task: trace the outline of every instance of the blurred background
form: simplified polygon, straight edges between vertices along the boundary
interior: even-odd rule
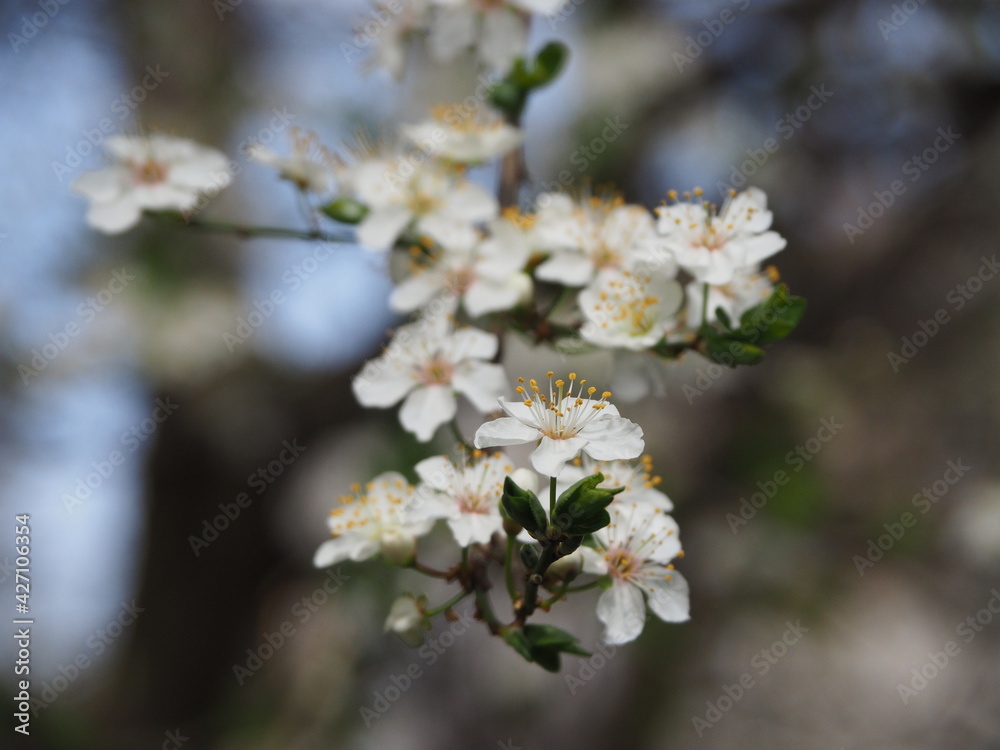
[[[0,258],[0,354],[5,364],[0,396],[0,592],[13,612],[14,514],[31,514],[34,719],[17,746],[58,749],[519,748],[1000,748],[1000,478],[998,472],[1000,285],[995,261],[1000,233],[1000,9],[993,3],[574,0],[561,17],[536,19],[531,44],[561,38],[574,52],[566,75],[532,100],[526,119],[528,165],[535,182],[614,183],[630,201],[656,206],[670,189],[763,187],[788,248],[775,259],[785,281],[810,304],[802,326],[755,367],[721,372],[694,356],[671,369],[657,397],[622,408],[641,423],[679,521],[687,554],[680,567],[692,586],[692,621],[679,626],[650,620],[638,643],[567,662],[558,676],[524,663],[481,627],[437,626],[434,651],[412,651],[381,629],[394,595],[424,583],[369,565],[315,571],[310,556],[326,535],[325,515],[348,485],[449,447],[420,445],[401,434],[394,412],[360,411],[349,381],[392,326],[386,270],[377,257],[350,245],[323,259],[309,243],[236,239],[147,224],[114,239],[89,231],[71,180],[101,165],[102,120],[115,132],[169,131],[222,149],[241,167],[232,186],[206,208],[206,217],[301,227],[293,191],[239,150],[251,139],[286,150],[288,123],[315,130],[329,146],[424,117],[430,104],[463,99],[477,86],[469,60],[436,68],[416,54],[404,81],[364,69],[368,53],[351,44],[370,7],[362,0],[6,1],[0,11]],[[590,597],[581,594],[551,614],[593,648],[601,634]],[[286,299],[234,346],[223,338],[277,289]],[[580,170],[579,151],[604,129],[606,118],[620,118],[624,134]],[[14,696],[13,638],[2,641],[4,693]],[[479,418],[461,414],[470,435]]]

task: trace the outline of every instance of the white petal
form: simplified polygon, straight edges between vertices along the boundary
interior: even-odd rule
[[[606,627],[601,639],[610,644],[623,644],[634,640],[642,631],[645,619],[645,609],[642,594],[638,588],[622,580],[614,580],[612,587],[603,593],[597,602],[597,616]]]
[[[456,402],[450,386],[431,385],[418,387],[408,395],[399,413],[400,422],[407,431],[414,433],[421,442],[429,441],[438,427],[452,419],[456,411]]]
[[[516,445],[537,441],[541,436],[538,430],[528,426],[514,418],[505,417],[484,423],[477,431],[474,442],[476,448]]]
[[[389,207],[372,210],[357,228],[357,238],[359,243],[368,247],[379,250],[391,248],[412,218],[412,213],[404,207]]]
[[[590,547],[582,546],[574,553],[581,556],[582,560],[582,572],[587,574],[600,575],[606,575],[608,571],[608,566],[604,555]]]
[[[477,280],[470,285],[463,297],[463,304],[469,315],[475,318],[487,313],[507,310],[515,306],[519,302],[522,292],[522,287],[516,283],[510,285],[493,283]]]
[[[127,179],[127,172],[121,167],[115,166],[108,168],[83,174],[71,184],[71,190],[93,201],[102,202],[108,202],[114,200],[126,190],[129,183]]]
[[[482,38],[479,45],[479,55],[486,64],[497,70],[507,70],[516,58],[524,54],[527,34],[521,19],[512,11],[502,7],[494,11],[486,13],[483,22]]]
[[[587,440],[580,437],[565,439],[553,439],[547,436],[542,436],[541,442],[538,448],[532,453],[531,460],[533,467],[540,473],[550,477],[558,476],[566,463],[576,457],[587,444]]]
[[[475,407],[479,412],[488,413],[496,409],[498,398],[502,396],[507,389],[508,379],[503,367],[497,364],[478,362],[467,362],[459,367],[455,372],[452,379],[454,389],[466,397]]]
[[[441,274],[433,270],[428,270],[417,273],[399,284],[390,295],[389,303],[392,310],[404,313],[411,312],[424,305],[444,288],[444,280]]]
[[[475,543],[484,544],[489,542],[493,534],[503,530],[503,520],[499,514],[463,513],[459,517],[449,520],[448,524],[459,546],[464,547]]]
[[[445,456],[435,456],[423,460],[415,466],[415,471],[422,481],[434,489],[453,494],[458,484],[458,478],[454,464]]]
[[[92,204],[86,215],[86,221],[92,227],[100,231],[110,234],[115,234],[123,232],[138,223],[142,213],[140,206],[135,200],[133,193],[126,193],[116,200],[105,203],[96,203]]]
[[[434,59],[440,62],[447,62],[452,60],[476,41],[478,18],[475,10],[470,7],[457,7],[439,11],[431,31],[429,42],[429,48]]]
[[[555,282],[568,286],[582,286],[586,284],[594,277],[594,263],[583,253],[572,251],[557,251],[547,260],[538,266],[535,271],[536,277],[540,279]]]
[[[369,559],[378,551],[378,543],[374,540],[351,534],[331,539],[321,544],[314,555],[313,563],[315,567],[323,568],[348,559],[359,561]]]
[[[446,345],[446,352],[449,359],[456,364],[469,359],[491,359],[497,352],[499,345],[499,341],[496,335],[471,327],[457,329],[449,339]]]
[[[627,419],[612,417],[596,419],[587,425],[578,435],[588,440],[584,451],[593,458],[600,461],[629,459],[639,457],[644,449],[643,432],[639,426]]]
[[[471,223],[488,221],[496,217],[499,211],[499,207],[495,197],[476,184],[466,182],[457,186],[444,196],[445,203],[439,210],[441,214],[456,221]]]
[[[354,379],[352,383],[352,388],[356,397],[360,404],[367,407],[384,408],[394,405],[415,387],[416,383],[409,373],[399,368],[383,357],[370,361]]]
[[[658,566],[644,566],[640,573],[640,579],[647,595],[647,605],[658,617],[666,622],[682,622],[690,619],[689,587],[687,581],[679,572]]]

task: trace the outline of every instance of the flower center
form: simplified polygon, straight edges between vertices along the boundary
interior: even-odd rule
[[[541,392],[536,380],[531,379],[528,384],[532,394],[521,384],[515,389],[524,399],[523,403],[530,408],[539,430],[544,435],[553,439],[569,439],[578,434],[588,423],[601,414],[608,404],[606,399],[613,395],[605,390],[600,399],[591,399],[597,389],[592,386],[587,389],[587,398],[583,397],[583,389],[586,379],[578,381],[576,373],[569,373],[569,387],[563,379],[551,381],[554,374],[551,370],[547,375],[549,379],[549,391],[548,395]],[[519,377],[518,382],[523,384],[524,379]]]
[[[445,289],[457,296],[463,296],[469,288],[475,279],[475,275],[473,269],[466,267],[449,270],[446,275],[444,282]]]
[[[161,163],[151,160],[145,162],[136,166],[133,171],[134,177],[137,182],[144,184],[157,184],[163,182],[166,178],[168,171],[168,167]]]
[[[447,385],[451,383],[454,370],[452,363],[442,359],[434,359],[423,365],[418,374],[418,378],[421,383],[425,385]]]
[[[635,556],[630,550],[618,547],[615,547],[605,552],[604,558],[608,564],[609,573],[615,578],[622,580],[628,580],[640,566],[639,560]]]

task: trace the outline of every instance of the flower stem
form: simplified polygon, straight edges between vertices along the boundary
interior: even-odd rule
[[[424,614],[428,617],[431,617],[446,611],[451,608],[460,601],[472,593],[470,590],[463,590],[457,594],[445,603],[431,609],[426,610]]]
[[[512,601],[516,601],[517,593],[513,579],[512,558],[517,541],[515,536],[509,535],[507,538],[505,563],[504,568],[504,574],[506,587]]]
[[[709,294],[709,285],[707,282],[703,284],[703,297],[701,315],[702,319],[701,324],[703,327],[708,325],[707,315]]]
[[[419,562],[415,559],[411,565],[412,568],[426,575],[433,577],[445,579],[451,578],[451,574],[449,572],[437,570]]]
[[[554,509],[556,501],[557,485],[555,477],[550,477],[549,500],[549,513],[550,521],[554,521]]]
[[[266,237],[296,239],[334,243],[352,243],[356,240],[351,236],[326,233],[318,229],[302,230],[280,227],[254,226],[244,225],[228,222],[215,221],[198,218],[185,218],[182,214],[173,212],[146,212],[157,219],[177,224],[183,224],[190,227],[207,231],[231,234],[244,239],[262,238]]]
[[[559,543],[555,540],[548,540],[543,549],[534,568],[528,577],[526,585],[524,598],[516,612],[516,624],[522,626],[527,618],[537,609],[537,599],[538,589],[548,568],[558,557],[557,548]]]
[[[476,604],[479,615],[488,626],[491,633],[495,635],[501,633],[502,624],[498,619],[492,609],[491,603],[487,591],[477,585],[474,589]]]

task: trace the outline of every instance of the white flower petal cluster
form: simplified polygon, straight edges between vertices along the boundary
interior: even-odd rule
[[[581,547],[580,551],[586,560],[583,570],[609,576],[611,585],[600,597],[597,604],[597,616],[606,627],[602,639],[609,644],[622,644],[634,640],[642,631],[646,618],[646,607],[665,622],[682,622],[689,619],[689,591],[687,581],[673,567],[671,560],[683,556],[676,522],[655,505],[623,502],[617,499],[607,508],[611,519],[610,525],[594,533],[593,538],[596,548]]]
[[[544,394],[533,378],[526,389],[521,378],[516,390],[523,398],[519,401],[498,400],[507,416],[483,424],[476,433],[474,444],[477,448],[539,443],[531,457],[532,466],[541,474],[551,477],[559,476],[567,462],[575,458],[582,452],[597,460],[613,460],[634,458],[640,455],[644,447],[641,427],[620,416],[616,407],[606,400],[612,393],[604,392],[600,398],[595,399],[596,388],[591,386],[584,392],[585,380],[577,380],[576,373],[569,373],[569,386],[561,379],[552,382],[553,373],[549,372],[549,392]]]
[[[708,322],[715,322],[717,318],[716,310],[721,306],[735,326],[742,313],[767,300],[774,290],[774,280],[777,274],[770,268],[761,273],[752,268],[736,269],[730,282],[720,285],[709,285],[707,312]],[[692,282],[686,286],[687,302],[687,326],[692,329],[697,329],[702,323],[702,310],[704,299],[704,283]]]
[[[415,124],[401,126],[402,135],[411,143],[438,158],[461,164],[478,164],[500,157],[521,145],[524,136],[519,129],[506,123],[500,117],[487,117],[482,114],[482,108],[469,109],[464,106],[436,107],[432,119]]]
[[[283,156],[260,143],[251,144],[246,152],[254,160],[278,170],[280,176],[292,182],[300,189],[323,195],[329,193],[334,184],[337,173],[341,166],[339,158],[331,151],[321,144],[314,133],[306,133],[293,126],[288,130],[292,146],[291,155]]]
[[[147,136],[112,135],[106,139],[105,146],[114,162],[107,168],[81,175],[72,185],[72,189],[92,202],[85,219],[91,227],[108,234],[118,234],[137,224],[144,210],[192,211],[206,194],[214,194],[228,185],[231,179],[227,157],[220,152],[200,145],[190,140],[159,134]]]
[[[355,198],[367,207],[369,212],[358,227],[358,241],[371,249],[382,250],[391,248],[403,232],[410,229],[416,234],[439,232],[445,227],[466,227],[498,217],[499,207],[496,198],[481,187],[469,181],[463,171],[449,168],[419,152],[420,159],[410,155],[375,158],[359,163],[345,179],[353,188]]]
[[[425,494],[424,513],[428,518],[445,518],[459,546],[488,543],[493,535],[502,531],[503,519],[499,511],[505,477],[515,474],[516,468],[502,452],[486,456],[474,456],[458,465],[446,456],[431,457],[418,463],[415,469],[422,482],[418,489]]]
[[[415,490],[399,472],[385,472],[363,486],[354,485],[353,494],[340,497],[341,504],[330,513],[328,524],[333,538],[323,543],[314,554],[315,567],[326,567],[345,560],[362,561],[381,553],[390,564],[404,565],[413,559],[416,549],[416,539],[431,530],[433,521],[417,517],[415,513],[420,504],[420,499]]]
[[[767,209],[766,195],[756,187],[737,194],[730,194],[720,210],[701,200],[701,192],[696,190],[693,201],[688,200],[658,207],[658,229],[679,265],[699,282],[714,285],[731,284],[740,271],[756,270],[761,262],[786,247],[786,240],[770,229],[772,214]]]
[[[620,272],[641,268],[662,278],[674,278],[677,268],[661,237],[657,233],[653,217],[644,206],[626,204],[617,196],[607,198],[585,197],[576,201],[566,194],[547,193],[537,198],[540,208],[535,217],[532,236],[534,247],[550,252],[550,257],[536,268],[536,276],[540,279],[569,286],[586,286],[603,272]]]
[[[439,243],[431,255],[417,253],[410,263],[410,275],[397,286],[390,298],[390,305],[396,312],[411,312],[426,305],[434,298],[445,295],[459,299],[464,310],[473,318],[489,313],[510,309],[530,295],[532,287],[531,277],[523,271],[530,257],[530,249],[524,233],[515,225],[501,218],[491,223],[487,236],[468,227],[433,224],[428,228]]]
[[[677,327],[675,314],[682,304],[683,292],[679,282],[641,271],[617,271],[603,273],[599,279],[580,293],[578,300],[585,322],[580,332],[584,339],[599,346],[637,351],[648,349]]]
[[[452,419],[457,412],[456,394],[464,395],[480,412],[495,410],[496,401],[508,388],[503,366],[489,362],[497,352],[498,338],[477,328],[454,328],[450,314],[437,312],[398,329],[384,354],[368,363],[352,383],[357,400],[366,407],[387,408],[403,400],[399,416],[401,424],[421,441],[430,441],[438,427]]]

